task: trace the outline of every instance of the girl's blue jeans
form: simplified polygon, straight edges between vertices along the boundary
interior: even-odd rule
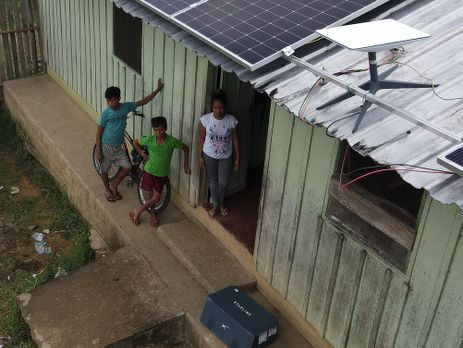
[[[208,179],[210,191],[211,191],[211,198],[214,208],[219,208],[217,207],[222,206],[227,189],[232,163],[232,155],[228,158],[224,159],[215,159],[203,153]]]

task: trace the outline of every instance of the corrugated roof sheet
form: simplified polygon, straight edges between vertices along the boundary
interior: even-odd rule
[[[312,98],[307,111],[299,116],[299,110],[308,90],[317,79],[314,75],[291,64],[282,67],[281,61],[277,61],[262,69],[250,72],[214,49],[145,8],[134,0],[112,0],[127,12],[160,29],[175,40],[179,41],[199,55],[207,57],[209,61],[227,71],[236,73],[241,80],[248,81],[257,89],[265,91],[272,99],[295,115],[313,124],[326,127],[328,132],[339,139],[346,139],[355,150],[382,164],[392,164],[399,163],[443,169],[436,161],[437,155],[452,145],[449,141],[413,124],[374,105],[370,107],[357,132],[351,134],[356,117],[346,117],[358,111],[362,101],[360,97],[354,97],[326,109],[315,111],[317,105],[340,94],[344,90],[329,83],[321,87]],[[405,53],[399,61],[410,65],[425,76],[440,84],[436,92],[447,98],[463,96],[463,25],[463,8],[461,0],[441,0],[427,1],[420,0],[407,2],[387,13],[387,17],[395,19],[430,34],[431,38],[407,45]],[[377,95],[417,116],[428,120],[457,134],[463,134],[463,100],[444,101],[433,94],[430,88],[401,90],[379,91]],[[409,172],[399,172],[403,179],[415,187],[426,189],[432,197],[445,204],[455,203],[463,208],[463,179],[456,175]],[[303,58],[331,72],[368,66],[366,53],[352,51],[332,45]],[[390,75],[389,79],[427,82],[408,66],[402,65]],[[356,84],[369,78],[368,71],[342,76],[349,83]]]

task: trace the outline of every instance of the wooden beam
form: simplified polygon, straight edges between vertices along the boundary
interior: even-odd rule
[[[415,239],[415,230],[400,221],[388,212],[375,204],[370,200],[366,199],[362,194],[347,188],[339,189],[339,180],[333,177],[331,181],[330,190],[330,195],[338,202],[374,227],[379,230],[402,246],[408,250],[411,250]]]
[[[33,31],[37,31],[41,28],[38,26],[30,26],[32,27],[16,29],[6,30],[0,31],[0,35],[4,35],[18,33],[29,32]]]

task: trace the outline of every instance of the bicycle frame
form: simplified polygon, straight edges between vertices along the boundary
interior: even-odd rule
[[[133,186],[134,183],[138,183],[140,179],[142,171],[140,165],[143,161],[142,157],[135,148],[133,139],[127,131],[125,131],[124,138],[124,146],[127,154],[131,163],[131,167],[127,181],[127,186]],[[143,118],[145,116],[140,112],[133,111],[133,115],[139,116]],[[127,146],[127,142],[131,145],[131,150],[130,152]]]

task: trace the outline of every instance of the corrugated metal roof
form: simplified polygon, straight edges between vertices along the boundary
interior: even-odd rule
[[[315,106],[342,93],[342,89],[329,83],[321,87],[312,98],[307,112],[299,116],[299,110],[308,90],[317,79],[314,75],[290,64],[281,67],[281,61],[277,61],[262,69],[250,72],[214,49],[145,8],[134,0],[112,0],[127,12],[160,29],[175,40],[179,41],[199,55],[207,57],[212,64],[221,66],[224,70],[236,73],[241,80],[248,81],[257,89],[264,91],[293,114],[313,124],[326,127],[328,132],[340,139],[346,139],[355,150],[382,164],[392,164],[399,163],[443,169],[436,161],[437,155],[452,145],[449,141],[413,124],[374,105],[370,108],[356,133],[351,133],[357,117],[344,118],[358,111],[363,100],[356,96],[324,110],[315,111]],[[431,34],[431,38],[407,45],[405,54],[398,61],[411,65],[422,74],[442,85],[436,91],[446,98],[463,96],[463,25],[463,8],[461,0],[441,0],[427,1],[419,0],[407,2],[389,12],[386,16]],[[431,89],[409,89],[404,90],[379,91],[377,95],[411,113],[434,123],[457,134],[463,134],[463,100],[444,101],[432,93]],[[403,179],[415,187],[426,189],[432,197],[445,204],[455,203],[463,208],[463,179],[456,175],[409,172],[400,172]],[[332,45],[303,58],[331,72],[360,67],[365,69],[368,65],[366,53],[352,51]],[[389,79],[427,82],[408,66],[402,65],[390,75]],[[348,83],[356,84],[369,78],[368,71],[342,76]]]

